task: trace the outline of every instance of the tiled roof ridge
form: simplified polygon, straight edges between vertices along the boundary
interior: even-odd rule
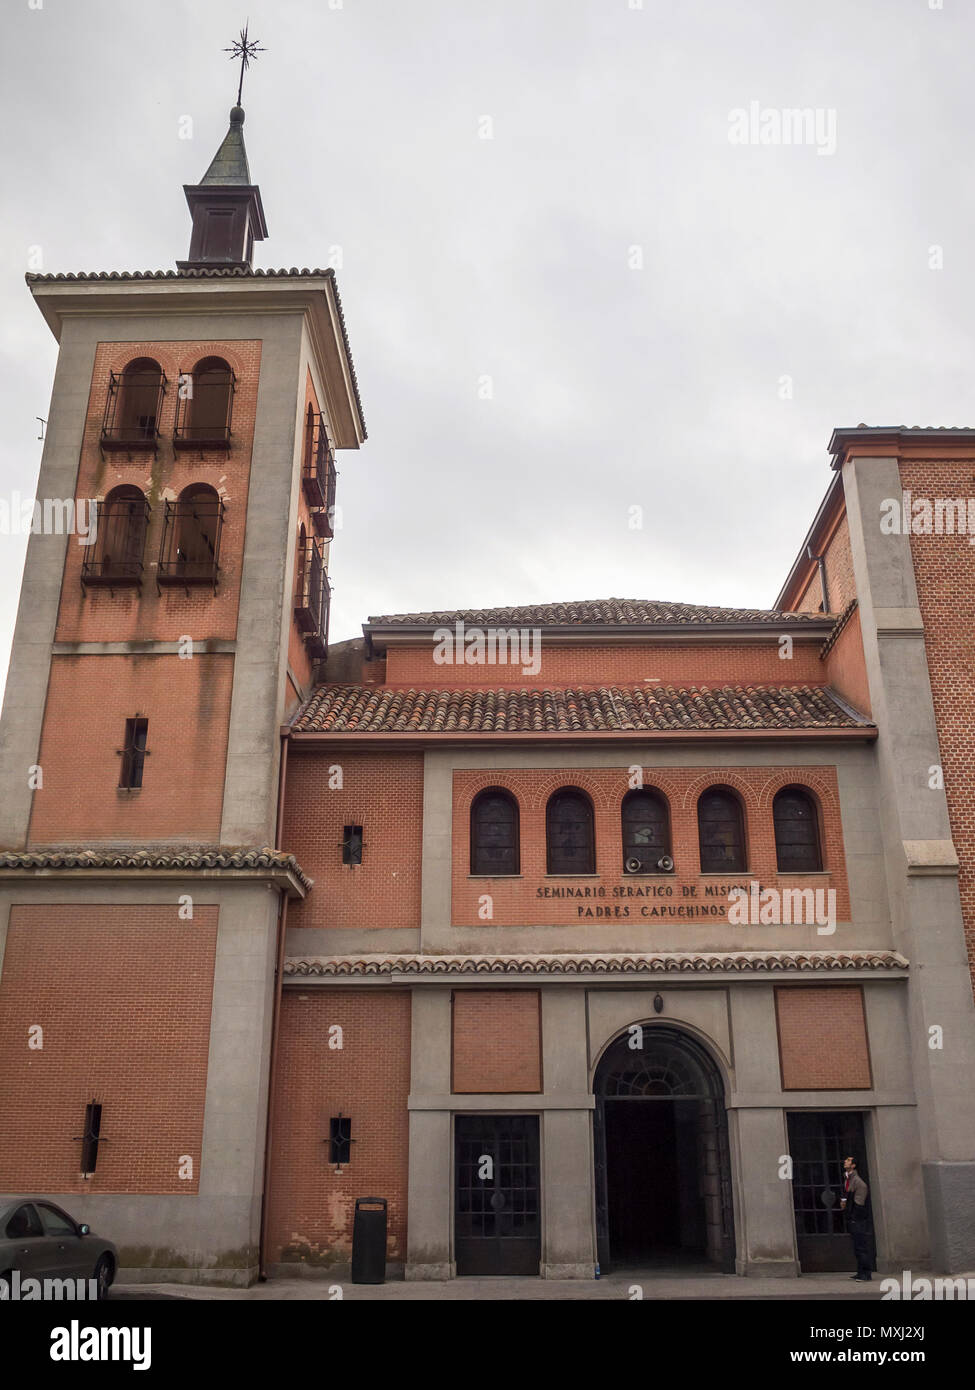
[[[858,598],[854,597],[848,603],[839,616],[819,652],[820,659],[824,659],[833,647],[858,606]]]
[[[699,605],[661,600],[610,597],[605,599],[589,599],[489,608],[472,608],[369,616],[366,625],[439,625],[458,621],[489,622],[524,621],[552,625],[613,625],[642,626],[698,623],[702,625],[759,623],[772,626],[778,623],[822,622],[831,616],[817,613]]]
[[[711,951],[654,953],[620,952],[485,954],[460,955],[384,954],[290,957],[285,960],[284,973],[290,976],[378,976],[398,974],[423,975],[531,974],[562,975],[614,973],[697,973],[765,971],[890,970],[909,968],[909,961],[900,952],[885,950],[839,952],[801,951]]]
[[[175,269],[135,271],[27,272],[24,277],[28,283],[41,282],[74,281],[211,278],[299,278],[310,277],[335,279],[334,268],[246,268],[238,266],[216,266]]]
[[[850,433],[862,430],[867,430],[877,433],[910,432],[966,433],[975,432],[975,426],[913,425],[899,424],[880,426],[873,426],[862,423],[856,426],[846,427],[838,427],[837,432],[845,432]]]
[[[304,873],[293,854],[267,847],[258,848],[229,846],[194,845],[150,848],[133,846],[100,847],[58,846],[26,850],[16,849],[0,850],[0,869],[49,869],[56,868],[79,869],[167,869],[190,870],[223,869],[282,869],[291,872],[307,890],[314,882]]]
[[[640,732],[721,729],[855,728],[873,726],[836,699],[828,686],[783,686],[690,684],[685,686],[633,684],[556,686],[432,687],[339,683],[320,685],[296,713],[289,726],[291,732],[387,732],[391,733],[635,731]]]

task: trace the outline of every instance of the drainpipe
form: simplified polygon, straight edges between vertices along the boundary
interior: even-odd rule
[[[259,1251],[259,1280],[267,1280],[267,1232],[269,1213],[269,1186],[273,1123],[273,1110],[275,1097],[276,1063],[283,979],[288,901],[287,892],[282,888],[278,915],[275,981],[269,1065],[269,1075]],[[288,734],[281,734],[279,785],[274,848],[281,849],[288,751]]]
[[[825,563],[825,557],[821,555],[817,556],[812,554],[812,547],[811,544],[807,546],[807,557],[811,560],[817,563],[821,585],[823,612],[830,613]]]

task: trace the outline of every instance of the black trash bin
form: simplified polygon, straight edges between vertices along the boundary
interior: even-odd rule
[[[385,1282],[387,1223],[387,1200],[374,1197],[363,1197],[355,1200],[351,1271],[351,1282],[362,1284],[380,1284]]]

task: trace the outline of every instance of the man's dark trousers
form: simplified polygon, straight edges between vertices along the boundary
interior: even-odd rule
[[[865,1211],[861,1218],[858,1211],[854,1208],[848,1218],[848,1228],[852,1238],[853,1250],[857,1263],[857,1275],[862,1279],[871,1279],[871,1257],[869,1237],[869,1227]]]

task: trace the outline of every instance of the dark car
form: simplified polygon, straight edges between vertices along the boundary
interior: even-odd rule
[[[105,1299],[118,1267],[117,1251],[114,1243],[91,1234],[88,1224],[80,1224],[52,1202],[32,1199],[15,1199],[0,1205],[0,1299],[84,1297],[90,1296],[91,1285],[65,1285],[62,1281],[93,1281],[97,1298]],[[27,1279],[40,1281],[39,1292],[33,1284],[25,1287]],[[57,1285],[44,1284],[45,1279],[60,1281]]]

